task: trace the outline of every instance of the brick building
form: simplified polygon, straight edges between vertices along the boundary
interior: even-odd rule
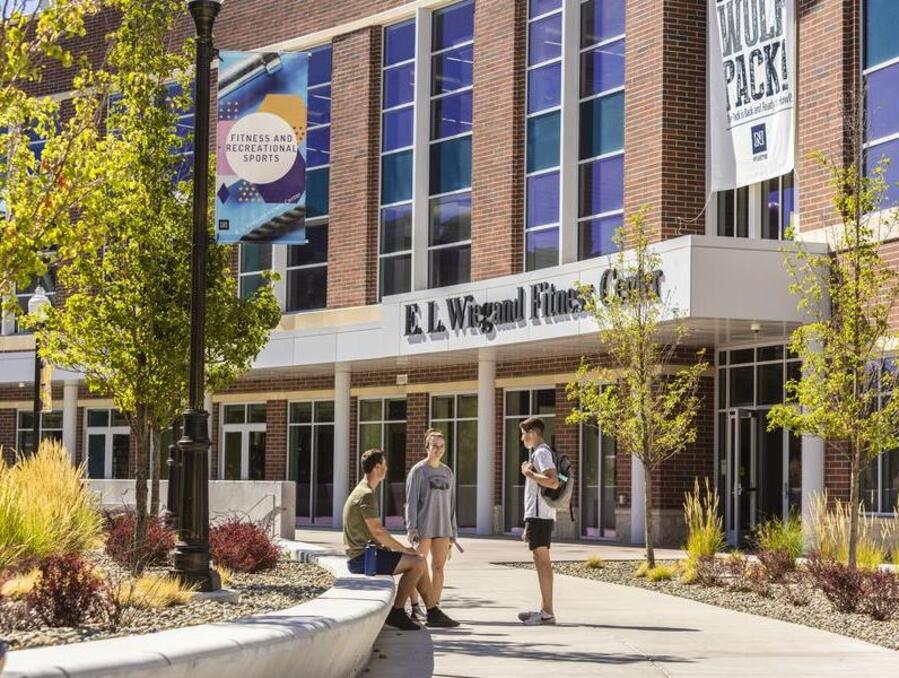
[[[448,461],[457,471],[459,526],[482,533],[515,533],[521,526],[522,482],[517,424],[528,415],[541,415],[549,426],[548,438],[577,464],[575,521],[563,516],[559,531],[569,537],[639,539],[642,527],[642,472],[600,430],[568,424],[565,388],[583,355],[603,359],[593,323],[567,306],[568,292],[577,281],[598,283],[613,265],[611,235],[626,216],[645,206],[661,261],[661,286],[693,330],[688,341],[715,359],[702,384],[703,404],[696,444],[662,470],[656,486],[661,541],[677,544],[682,537],[681,502],[696,477],[713,479],[722,499],[730,541],[737,542],[760,520],[799,510],[815,490],[848,496],[845,466],[836,452],[818,440],[765,431],[765,410],[783,399],[783,382],[801,368],[784,347],[800,320],[783,263],[784,231],[792,222],[805,240],[833,220],[827,177],[808,155],[819,149],[849,157],[853,140],[846,113],[859,82],[868,82],[871,123],[864,143],[869,155],[899,153],[899,38],[884,32],[899,19],[892,0],[796,0],[796,147],[793,173],[730,191],[709,191],[706,0],[343,0],[227,0],[215,27],[218,48],[310,52],[307,246],[242,245],[236,256],[237,294],[251,294],[269,268],[281,274],[275,289],[285,314],[253,368],[228,390],[210,394],[213,478],[297,481],[297,524],[337,525],[343,499],[359,476],[359,452],[374,446],[386,449],[391,470],[381,503],[388,526],[401,527],[405,471],[423,455],[422,436],[429,424],[448,432]],[[93,477],[118,477],[129,473],[129,435],[110,402],[86,394],[76,374],[55,374],[59,412],[44,414],[43,434],[60,436]],[[6,319],[0,349],[0,445],[29,446],[32,342]],[[888,453],[865,476],[864,499],[873,512],[892,512],[899,489],[899,453]],[[500,301],[497,323],[483,323],[476,306]]]

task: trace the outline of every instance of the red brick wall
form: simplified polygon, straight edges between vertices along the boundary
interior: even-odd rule
[[[15,409],[0,409],[0,447],[2,447],[2,460],[11,465],[14,462],[15,456],[14,452],[16,444],[17,412]]]
[[[333,42],[332,102],[328,284],[328,308],[362,305],[376,301],[377,234],[379,198],[378,194],[381,28],[371,27],[338,37]]]
[[[266,480],[277,481],[284,481],[287,477],[287,400],[268,400],[266,411],[266,440],[264,476]]]
[[[471,279],[478,280],[520,272],[523,266],[524,115],[525,47],[527,4],[524,0],[478,0],[476,4],[473,79],[472,196],[472,240]]]
[[[425,456],[424,435],[428,427],[429,393],[409,393],[406,399],[407,414],[406,423],[406,451],[405,464],[407,473],[412,466],[420,461]]]
[[[580,481],[579,468],[580,436],[579,425],[566,423],[566,418],[574,408],[575,403],[566,398],[566,383],[556,384],[555,427],[555,450],[560,453],[567,454],[572,466],[575,478]],[[576,483],[571,503],[577,506],[580,488]]]
[[[831,501],[838,499],[848,503],[850,490],[849,476],[850,472],[850,464],[845,445],[838,442],[825,442],[824,472],[824,487]]]

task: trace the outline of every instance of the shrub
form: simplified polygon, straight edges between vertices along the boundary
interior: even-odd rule
[[[588,557],[585,562],[585,566],[590,569],[603,569],[605,565],[604,560],[600,556],[594,555]]]
[[[719,559],[713,556],[705,556],[697,560],[694,565],[697,582],[706,587],[716,587],[721,586],[724,573],[724,569]]]
[[[814,595],[814,589],[809,581],[809,577],[804,573],[795,571],[786,577],[784,591],[787,601],[792,605],[796,607],[803,607],[809,605]]]
[[[759,550],[772,552],[783,550],[794,560],[802,555],[803,549],[803,533],[801,521],[797,516],[791,515],[786,522],[778,520],[770,520],[757,527],[754,541]]]
[[[5,581],[0,589],[0,597],[12,600],[23,600],[33,590],[40,578],[40,573],[38,569],[33,569],[26,572],[15,574]]]
[[[650,569],[649,564],[644,561],[637,568],[634,573],[634,578],[641,578],[646,577]]]
[[[772,596],[772,590],[769,576],[765,568],[760,565],[750,565],[745,578],[747,589],[761,597],[768,598]]]
[[[808,562],[808,571],[816,585],[828,599],[836,610],[843,612],[853,612],[857,610],[862,599],[864,582],[864,575],[857,570],[850,569],[841,563],[814,555]]]
[[[700,493],[699,481],[695,479],[693,492],[685,494],[685,500],[683,505],[685,521],[688,529],[687,543],[684,547],[689,559],[694,562],[703,557],[713,556],[724,548],[725,540],[722,521],[719,511],[719,503],[717,494],[710,486],[708,479],[705,479],[704,492]]]
[[[890,621],[899,611],[899,576],[891,572],[879,571],[865,574],[863,581],[863,596],[859,607],[861,611],[869,615],[874,619],[880,621]]]
[[[778,583],[782,581],[787,573],[795,569],[795,559],[784,547],[772,550],[763,550],[756,554],[770,582]]]
[[[0,571],[23,558],[44,558],[52,554],[81,553],[97,545],[102,529],[102,521],[93,496],[83,484],[83,467],[73,466],[65,449],[56,441],[42,441],[36,454],[27,457],[19,456],[11,468],[0,463]]]
[[[254,523],[231,519],[213,527],[209,533],[210,551],[214,562],[236,572],[255,572],[274,568],[277,563],[279,552],[271,537],[263,527]]]
[[[677,569],[674,566],[662,564],[658,564],[656,567],[649,569],[646,574],[646,577],[649,581],[656,582],[673,579]]]
[[[695,562],[690,561],[686,561],[682,568],[680,579],[681,584],[690,585],[698,582],[697,565]]]
[[[175,578],[165,575],[155,575],[149,574],[122,584],[118,585],[118,595],[122,605],[142,609],[158,609],[187,604],[191,599],[196,589],[196,586],[185,586]]]
[[[66,626],[71,627],[80,625],[98,607],[102,593],[103,584],[91,567],[77,555],[72,554],[61,556],[49,556],[39,565],[40,577],[38,583],[28,595],[26,599],[28,605],[47,626],[56,627]]]
[[[162,520],[157,517],[148,516],[146,538],[142,549],[138,552],[135,547],[136,516],[132,513],[122,513],[108,518],[108,533],[105,548],[106,553],[117,563],[125,567],[141,569],[146,566],[167,564],[170,553],[175,545],[175,534],[165,526]]]

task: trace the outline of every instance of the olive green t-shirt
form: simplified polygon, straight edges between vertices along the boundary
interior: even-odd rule
[[[379,504],[377,494],[364,479],[353,489],[344,506],[343,515],[343,536],[347,557],[351,559],[363,553],[367,542],[373,538],[365,521],[366,518],[376,518],[380,516]]]

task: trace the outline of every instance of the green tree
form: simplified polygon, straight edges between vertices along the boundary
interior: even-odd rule
[[[148,472],[152,441],[159,441],[159,431],[173,421],[187,401],[190,322],[191,191],[187,182],[176,181],[183,170],[183,157],[175,153],[185,142],[176,131],[177,116],[190,105],[190,48],[173,49],[168,41],[174,21],[184,10],[181,0],[110,0],[122,13],[109,55],[110,79],[117,96],[110,109],[105,151],[109,156],[95,159],[103,171],[103,189],[96,191],[77,214],[79,224],[105,233],[104,247],[86,252],[59,270],[59,284],[69,292],[64,304],[51,310],[39,333],[43,356],[52,363],[83,372],[89,390],[110,395],[128,420],[136,442],[136,521],[135,552],[139,554],[146,532]],[[209,251],[206,342],[207,388],[221,389],[249,367],[281,316],[270,286],[262,286],[253,298],[239,299],[229,267],[231,248],[212,244]],[[169,94],[173,75],[187,94]]]
[[[829,174],[833,193],[833,204],[840,218],[838,225],[825,230],[832,255],[818,256],[801,247],[786,261],[792,277],[791,290],[798,298],[798,305],[811,319],[792,333],[789,347],[803,360],[802,377],[786,382],[786,402],[771,409],[768,416],[768,430],[785,427],[797,434],[813,435],[836,443],[848,457],[850,518],[848,553],[849,567],[855,569],[859,525],[859,478],[864,467],[883,452],[899,445],[899,399],[879,398],[894,391],[898,377],[887,358],[888,351],[895,349],[897,336],[890,328],[890,317],[899,297],[896,271],[890,267],[880,251],[884,238],[896,221],[885,212],[880,212],[888,186],[883,161],[865,176],[857,162],[844,167],[820,153],[816,157]]]
[[[708,366],[700,349],[691,365],[682,365],[690,352],[683,347],[689,331],[668,301],[660,296],[658,271],[661,263],[659,255],[650,249],[646,211],[640,210],[614,236],[619,248],[614,265],[617,277],[612,290],[598,290],[588,285],[580,285],[580,291],[599,327],[599,351],[608,359],[595,366],[584,358],[574,380],[567,385],[568,398],[578,403],[568,418],[568,422],[593,424],[615,438],[618,446],[641,462],[645,477],[645,542],[647,563],[654,568],[653,519],[654,477],[664,462],[679,454],[696,439],[695,419],[701,405],[698,389],[701,377]]]
[[[96,167],[90,163],[101,140],[100,127],[104,89],[86,58],[76,58],[69,48],[74,39],[86,35],[85,21],[102,9],[102,0],[55,0],[49,3],[33,0],[1,0],[0,7],[0,219],[0,298],[8,298],[15,285],[26,285],[58,261],[72,260],[84,249],[95,248],[103,235],[69,220],[70,213],[100,184]],[[54,98],[33,96],[33,92],[51,69],[72,74],[71,96],[62,104]],[[45,141],[38,160],[34,142],[39,139]]]

